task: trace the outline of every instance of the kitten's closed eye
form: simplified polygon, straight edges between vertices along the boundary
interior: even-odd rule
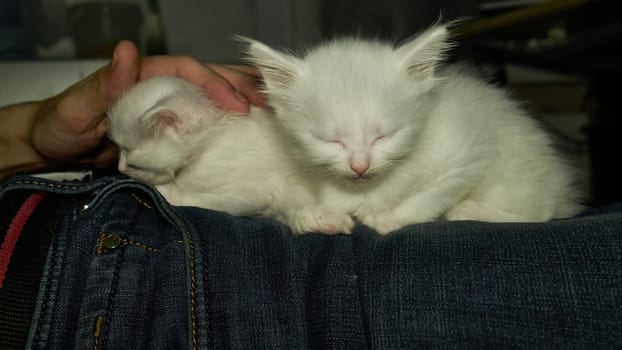
[[[326,140],[326,142],[337,145],[338,146],[344,149],[346,148],[344,142],[339,140]]]
[[[379,141],[384,140],[390,139],[392,137],[397,133],[397,130],[393,130],[393,131],[388,132],[376,137],[373,141],[372,144],[374,144]]]
[[[345,143],[341,140],[334,136],[328,136],[320,135],[313,133],[312,132],[312,136],[318,141],[333,146],[337,146],[341,148],[345,149],[346,147]]]
[[[346,149],[347,148],[345,142],[341,140],[337,139],[328,139],[316,136],[320,141],[338,146],[342,148],[342,149]],[[390,139],[392,137],[397,133],[397,130],[393,130],[388,132],[384,133],[379,136],[375,137],[373,141],[372,140],[372,145],[376,144],[379,141]]]

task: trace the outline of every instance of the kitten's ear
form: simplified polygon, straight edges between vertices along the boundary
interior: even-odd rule
[[[149,132],[154,135],[160,135],[165,131],[169,130],[181,135],[187,134],[196,130],[200,125],[201,118],[206,112],[192,101],[179,97],[170,97],[160,101],[154,106],[143,114],[140,119],[144,124]]]
[[[178,114],[166,107],[156,106],[145,113],[141,118],[141,120],[150,134],[155,135],[161,135],[164,131],[168,129],[180,134],[183,134],[187,128],[185,127],[182,119]]]
[[[401,66],[414,78],[424,80],[433,77],[436,66],[443,62],[447,53],[454,45],[450,40],[450,33],[448,25],[435,25],[418,35],[413,39],[400,46],[396,51]]]
[[[245,51],[246,59],[258,68],[263,75],[264,81],[268,90],[279,90],[288,88],[300,73],[301,61],[297,58],[291,55],[277,51],[262,43],[245,37],[237,36],[236,38],[247,45]]]

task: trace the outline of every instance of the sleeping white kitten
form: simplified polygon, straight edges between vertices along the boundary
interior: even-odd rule
[[[169,202],[175,205],[195,206],[223,211],[240,216],[262,215],[275,218],[288,225],[296,232],[319,231],[327,233],[349,232],[354,224],[350,216],[344,213],[336,214],[328,208],[317,205],[315,182],[305,176],[304,172],[286,152],[288,145],[284,144],[267,112],[253,107],[249,116],[236,116],[219,110],[198,87],[181,79],[169,77],[156,77],[139,83],[118,100],[108,113],[110,125],[109,136],[120,147],[119,171],[127,175],[153,184]]]
[[[350,232],[356,219],[384,234],[407,225],[435,220],[540,221],[571,216],[579,210],[578,195],[572,185],[572,170],[555,154],[548,136],[504,91],[483,82],[464,69],[457,67],[438,68],[449,46],[447,26],[437,25],[397,48],[380,42],[351,39],[337,40],[318,47],[301,58],[280,52],[256,41],[248,40],[248,57],[263,73],[267,95],[274,112],[253,109],[247,118],[219,111],[195,86],[173,78],[155,78],[139,84],[120,99],[110,112],[110,137],[121,147],[120,172],[152,182],[172,204],[191,205],[226,211],[235,215],[261,215],[273,217],[291,226],[295,232],[318,231],[327,233]]]

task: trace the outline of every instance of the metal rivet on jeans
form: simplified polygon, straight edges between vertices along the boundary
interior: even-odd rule
[[[119,236],[115,235],[107,235],[102,239],[101,243],[104,248],[109,249],[113,249],[117,248],[120,244],[121,243],[121,239]]]

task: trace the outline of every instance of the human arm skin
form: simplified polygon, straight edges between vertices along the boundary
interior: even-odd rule
[[[0,109],[0,179],[3,179],[14,173],[36,170],[53,165],[36,151],[32,144],[31,133],[36,115],[44,102],[28,102],[9,106]]]

